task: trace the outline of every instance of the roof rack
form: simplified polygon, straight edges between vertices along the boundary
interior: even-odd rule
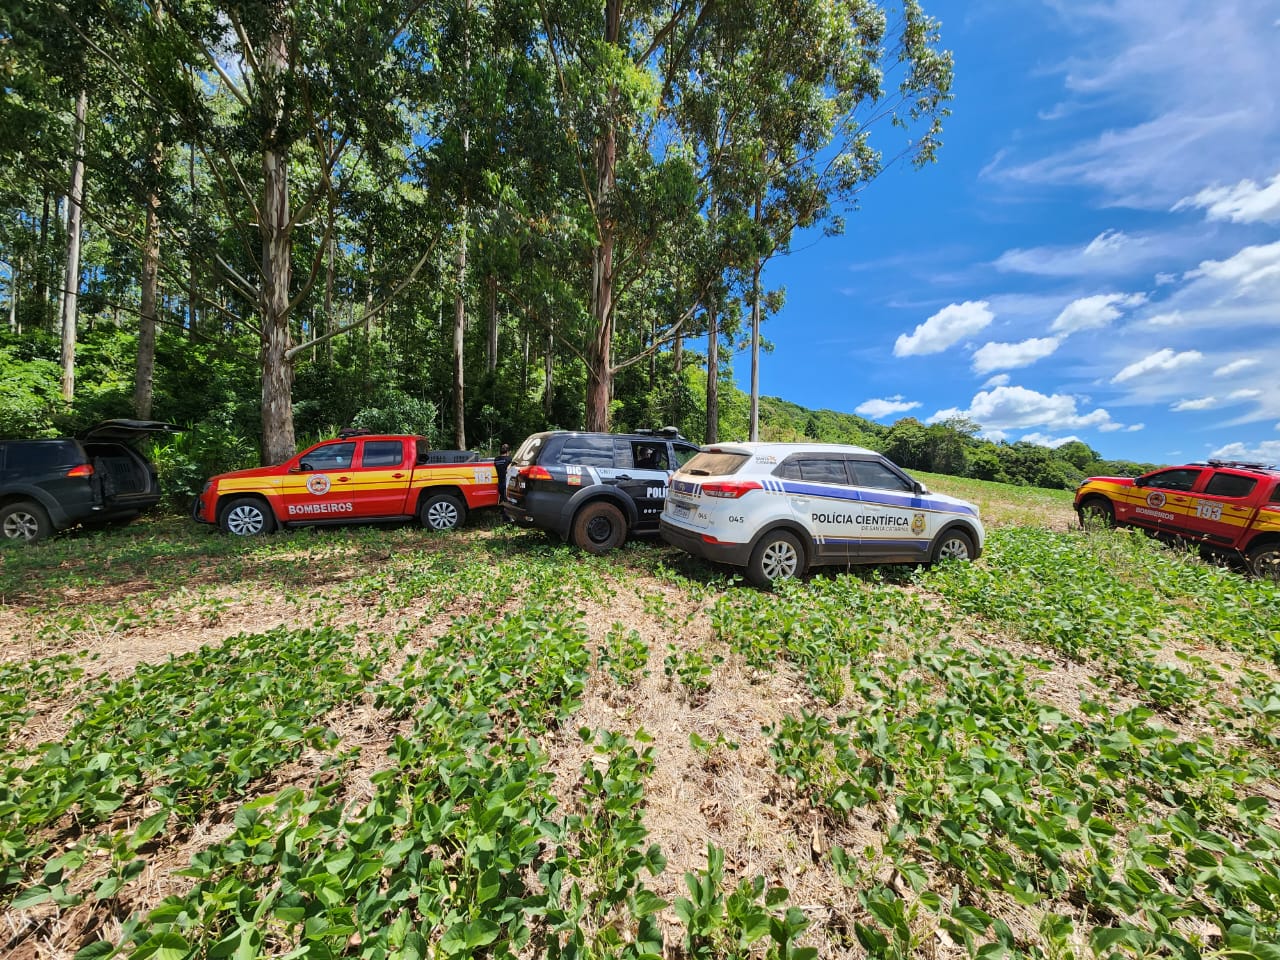
[[[1252,469],[1257,470],[1274,469],[1274,465],[1270,465],[1260,462],[1237,461],[1232,460],[1211,459],[1207,461],[1208,465],[1215,467],[1223,467],[1241,469]]]
[[[372,434],[372,430],[358,428],[340,430],[337,435],[339,439],[346,439],[354,437],[363,436]]]

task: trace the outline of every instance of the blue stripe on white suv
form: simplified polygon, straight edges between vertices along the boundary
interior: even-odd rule
[[[746,569],[748,580],[765,587],[777,579],[798,576],[813,566],[913,562],[977,558],[985,535],[975,504],[930,492],[882,455],[864,448],[833,444],[729,443],[704,447],[673,476],[660,524],[664,539],[692,554]]]

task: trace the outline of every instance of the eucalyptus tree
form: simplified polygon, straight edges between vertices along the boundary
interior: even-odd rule
[[[830,234],[844,229],[840,213],[890,163],[905,160],[919,166],[934,159],[950,95],[952,58],[938,47],[939,27],[914,0],[895,5],[868,0],[802,0],[781,6],[766,0],[747,0],[737,12],[741,48],[730,58],[720,57],[713,77],[722,90],[725,115],[718,143],[722,199],[750,212],[755,252],[749,263],[751,319],[751,439],[758,439],[760,327],[768,298],[762,288],[762,271],[768,259],[788,251],[796,230],[820,225]],[[886,125],[906,135],[888,158],[871,137],[877,128]]]
[[[158,106],[176,116],[212,178],[240,255],[217,257],[218,275],[256,310],[261,351],[263,458],[270,463],[286,459],[295,449],[291,402],[295,360],[311,344],[294,340],[292,319],[321,276],[334,231],[336,203],[345,179],[373,152],[405,140],[402,103],[418,62],[428,53],[422,35],[409,29],[418,6],[357,0],[337,6],[312,0],[208,0],[172,6],[161,25],[134,17],[131,37],[153,61],[170,60],[190,81],[182,93],[164,87],[154,92]],[[295,276],[295,257],[307,256]]]
[[[585,321],[560,339],[582,357],[587,368],[586,427],[592,430],[608,429],[613,379],[618,370],[639,362],[668,342],[695,313],[700,296],[692,295],[687,308],[647,339],[637,333],[646,329],[645,318],[626,313],[630,306],[644,297],[646,281],[666,241],[688,233],[689,219],[698,217],[698,189],[691,158],[668,119],[675,92],[668,79],[687,63],[690,45],[716,0],[695,0],[677,5],[649,0],[605,0],[604,9],[590,0],[540,0],[547,48],[556,74],[556,114],[562,122],[561,141],[576,162],[577,176],[574,204],[585,244]],[[615,335],[622,324],[632,335],[633,351],[622,357],[615,355]]]

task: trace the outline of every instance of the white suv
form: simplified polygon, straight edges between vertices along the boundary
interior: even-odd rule
[[[861,447],[813,443],[732,443],[704,447],[674,475],[659,526],[665,541],[699,557],[745,568],[748,580],[764,588],[777,579],[799,576],[812,566],[935,561],[948,558],[967,560],[979,557],[985,536],[976,504],[932,493],[883,456]]]

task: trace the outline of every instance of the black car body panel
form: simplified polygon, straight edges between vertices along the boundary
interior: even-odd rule
[[[42,534],[82,524],[98,525],[126,521],[155,505],[160,500],[160,489],[155,469],[131,443],[154,433],[175,433],[181,428],[158,421],[113,420],[104,422],[74,438],[0,441],[0,512],[7,518],[14,504],[26,504],[30,513],[43,513],[48,523],[40,526]],[[34,539],[5,524],[1,534],[9,539]]]
[[[552,431],[531,435],[514,454],[508,473],[507,489],[503,493],[503,508],[506,518],[515,524],[550,531],[566,541],[571,539],[574,522],[583,506],[601,500],[617,507],[626,521],[628,534],[657,533],[670,475],[678,464],[695,454],[698,448],[671,430],[660,433],[607,434],[569,431]]]

